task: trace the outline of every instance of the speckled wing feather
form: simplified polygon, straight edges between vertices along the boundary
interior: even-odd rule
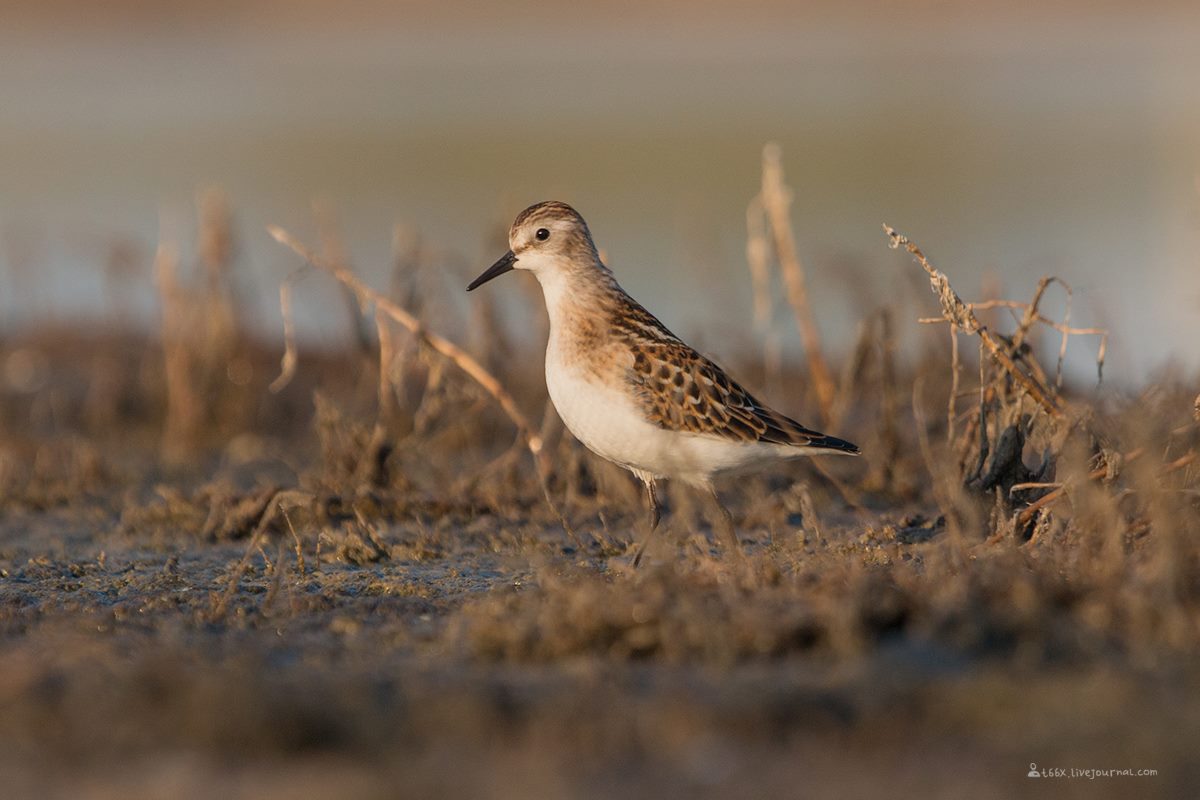
[[[633,363],[627,374],[648,420],[665,429],[718,436],[732,441],[759,442],[858,453],[858,448],[849,442],[808,429],[791,419],[764,406],[719,367],[676,337],[655,317],[631,299],[613,319],[613,331],[633,352]]]

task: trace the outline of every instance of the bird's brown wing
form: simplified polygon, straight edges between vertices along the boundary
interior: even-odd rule
[[[677,338],[659,321],[642,307],[632,302],[614,323],[613,328],[634,355],[628,376],[646,418],[663,429],[718,436],[732,441],[761,442],[858,454],[859,450],[852,443],[814,431],[762,404],[714,363]]]

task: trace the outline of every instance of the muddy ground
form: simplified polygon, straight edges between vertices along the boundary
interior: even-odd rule
[[[0,525],[0,765],[5,797],[150,797],[659,796],[973,796],[1184,797],[1200,783],[1194,743],[1200,740],[1199,673],[1189,657],[1140,663],[1112,648],[1073,645],[1077,632],[992,632],[983,618],[975,637],[908,629],[904,617],[866,622],[865,640],[841,645],[820,623],[771,625],[744,642],[721,587],[729,578],[716,548],[703,568],[662,559],[635,575],[616,557],[575,552],[560,529],[530,530],[529,519],[492,514],[414,514],[413,522],[379,524],[370,545],[329,542],[319,555],[316,540],[271,533],[258,545],[143,530],[101,504],[8,512]],[[1030,762],[1042,768],[1157,769],[1157,777],[1027,778]],[[884,546],[896,560],[920,559],[943,535]],[[856,535],[850,529],[826,531],[815,560],[825,559]],[[493,528],[521,531],[518,546],[497,545]],[[777,621],[769,600],[749,606]],[[761,565],[770,542],[749,545]],[[615,597],[641,598],[627,607],[611,607]]]

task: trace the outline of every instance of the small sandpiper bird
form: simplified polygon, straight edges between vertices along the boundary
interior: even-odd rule
[[[468,286],[468,292],[515,268],[533,272],[542,287],[551,325],[545,364],[548,392],[567,429],[594,453],[631,471],[644,484],[649,512],[649,530],[633,560],[637,566],[661,518],[655,483],[660,479],[676,479],[705,491],[721,514],[727,548],[741,555],[730,515],[718,499],[712,481],[717,474],[780,459],[824,453],[859,454],[853,443],[813,431],[762,404],[714,363],[678,338],[620,287],[609,268],[601,262],[585,220],[568,204],[551,201],[530,206],[517,216],[509,231],[510,250]]]

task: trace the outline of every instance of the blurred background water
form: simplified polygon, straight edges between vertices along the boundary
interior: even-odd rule
[[[172,3],[0,2],[0,326],[7,329],[48,321],[74,325],[109,312],[104,264],[124,253],[147,278],[123,303],[148,324],[156,315],[149,263],[163,218],[186,238],[198,188],[222,186],[236,214],[243,279],[264,333],[280,331],[276,284],[298,264],[263,231],[272,222],[313,239],[312,200],[335,207],[354,265],[378,287],[388,282],[393,226],[404,222],[436,250],[449,253],[447,283],[463,283],[501,252],[498,236],[518,209],[543,198],[565,199],[581,209],[622,283],[677,331],[719,354],[751,342],[751,300],[744,255],[746,204],[758,189],[761,145],[778,140],[796,197],[793,216],[822,326],[835,351],[871,307],[921,287],[915,265],[885,248],[884,221],[913,237],[969,300],[988,290],[1025,300],[1041,274],[1058,274],[1076,288],[1073,322],[1112,328],[1109,376],[1134,381],[1168,360],[1200,365],[1200,12],[1191,5],[868,3],[598,3],[583,9],[537,0],[493,6],[415,3],[236,2]],[[346,335],[340,306],[328,304],[328,288],[298,294],[302,334],[326,342]],[[1075,370],[1083,375],[1095,349],[1075,349]],[[488,289],[517,302],[517,287],[499,284]],[[917,341],[916,325],[899,325],[909,344]]]

